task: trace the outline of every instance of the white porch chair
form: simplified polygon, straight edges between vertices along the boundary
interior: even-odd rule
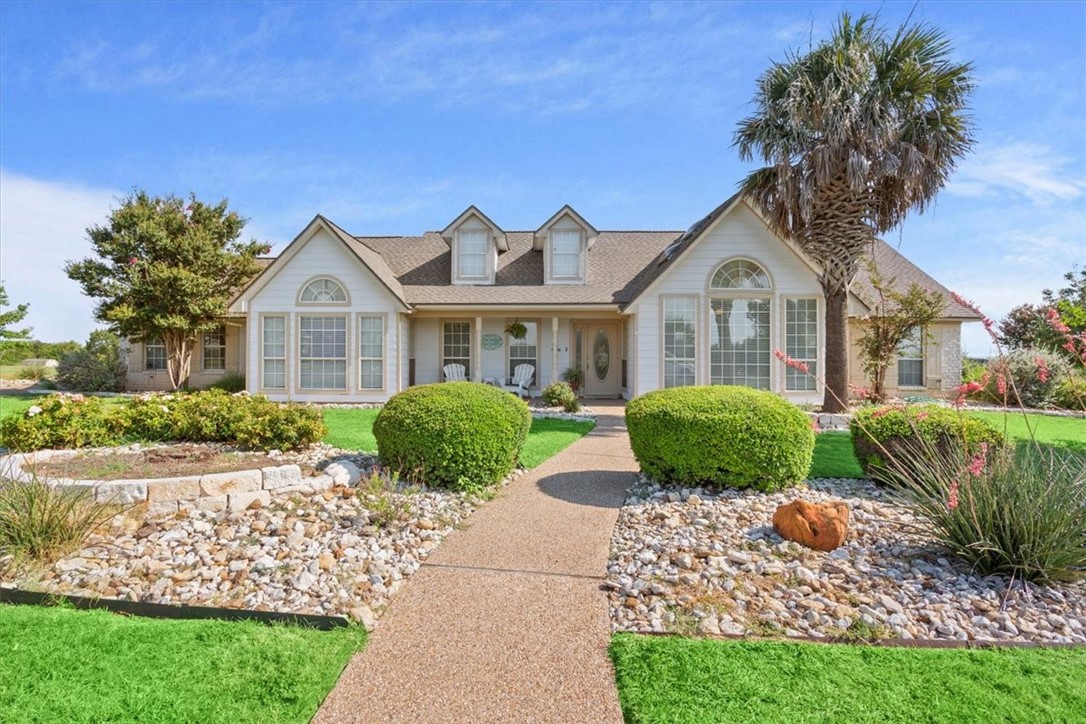
[[[529,387],[534,376],[535,366],[528,364],[521,364],[514,369],[514,373],[509,384],[503,385],[504,389],[523,397],[529,395]]]
[[[452,363],[443,367],[444,380],[448,382],[451,381],[466,381],[466,372],[464,364]]]

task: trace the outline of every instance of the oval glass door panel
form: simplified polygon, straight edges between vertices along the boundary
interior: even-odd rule
[[[604,329],[600,329],[595,336],[593,343],[593,364],[594,372],[598,380],[602,382],[606,380],[610,367],[611,356],[610,341],[609,336]]]

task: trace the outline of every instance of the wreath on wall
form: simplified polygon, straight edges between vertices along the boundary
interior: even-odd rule
[[[524,339],[527,335],[528,331],[526,325],[516,320],[506,325],[505,332],[511,337],[518,340]]]

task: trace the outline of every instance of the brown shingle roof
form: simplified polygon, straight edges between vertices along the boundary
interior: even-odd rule
[[[910,261],[898,251],[882,240],[876,240],[873,250],[873,258],[876,269],[887,281],[894,280],[894,286],[903,291],[914,283],[927,291],[936,291],[943,295],[947,304],[942,318],[973,320],[981,318],[978,314],[953,300],[949,290]],[[877,294],[871,284],[869,271],[866,265],[862,265],[850,286],[850,291],[870,307]]]
[[[667,245],[681,235],[676,231],[602,231],[588,253],[588,283],[583,285],[544,285],[543,253],[532,249],[533,232],[527,231],[506,232],[510,251],[499,254],[494,286],[451,285],[451,251],[442,237],[433,231],[420,237],[357,237],[358,242],[376,251],[385,259],[402,286],[408,303],[413,305],[440,304],[484,305],[489,304],[626,304],[642,287],[643,273]]]

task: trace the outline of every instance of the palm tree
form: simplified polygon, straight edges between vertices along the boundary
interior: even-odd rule
[[[951,45],[942,32],[925,25],[903,24],[891,37],[867,14],[855,21],[843,13],[831,38],[803,55],[795,54],[772,66],[760,77],[754,101],[755,113],[739,123],[734,141],[744,162],[758,157],[765,165],[747,176],[740,188],[760,208],[775,231],[793,239],[821,268],[820,282],[826,298],[826,346],[824,411],[841,411],[848,396],[847,315],[848,286],[875,237],[898,225],[911,210],[924,211],[947,181],[958,161],[973,145],[972,125],[966,103],[974,86],[971,64],[951,61]]]

